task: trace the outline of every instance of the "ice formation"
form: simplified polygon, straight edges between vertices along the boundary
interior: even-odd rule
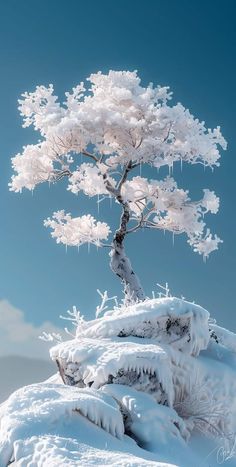
[[[59,373],[46,382],[26,387],[14,393],[0,408],[0,467],[25,467],[29,465],[33,467],[49,467],[91,465],[186,467],[206,467],[219,465],[220,458],[226,460],[228,467],[235,467],[236,410],[236,335],[212,323],[206,310],[197,305],[178,298],[164,297],[106,311],[103,317],[90,321],[82,321],[74,339],[55,345],[50,351],[51,357],[59,366]],[[198,436],[202,444],[206,439],[210,448],[200,455]]]

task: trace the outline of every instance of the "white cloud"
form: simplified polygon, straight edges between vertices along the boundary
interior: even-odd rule
[[[25,356],[42,359],[48,358],[48,352],[50,344],[46,343],[38,338],[39,335],[42,335],[43,331],[50,332],[62,333],[62,329],[60,329],[48,321],[43,322],[40,326],[35,326],[25,320],[25,317],[23,312],[12,305],[6,300],[0,300],[0,356],[13,355]]]

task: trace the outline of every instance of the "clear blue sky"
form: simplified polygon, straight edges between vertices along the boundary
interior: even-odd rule
[[[11,156],[20,151],[23,145],[35,141],[38,137],[29,129],[23,130],[17,108],[17,100],[22,92],[33,90],[36,85],[54,83],[56,92],[61,95],[93,72],[114,69],[137,69],[145,85],[150,81],[171,87],[176,101],[180,101],[211,128],[219,124],[229,144],[227,153],[223,153],[221,167],[213,171],[203,171],[202,167],[184,167],[182,174],[177,167],[174,174],[181,186],[188,188],[193,196],[200,197],[202,188],[214,189],[221,199],[221,207],[219,215],[208,217],[209,225],[224,241],[219,251],[213,254],[206,264],[190,248],[183,237],[177,237],[173,248],[171,235],[154,232],[140,233],[130,237],[127,248],[148,295],[158,282],[168,282],[173,294],[182,295],[205,306],[221,324],[236,329],[235,284],[236,256],[235,238],[236,226],[235,216],[236,138],[235,134],[236,34],[235,26],[236,4],[235,0],[190,0],[95,0],[91,1],[67,0],[9,0],[0,3],[0,81],[1,85],[0,192],[1,213],[0,244],[1,271],[0,296],[24,311],[26,319],[37,325],[47,319],[59,325],[59,315],[76,303],[86,316],[91,317],[97,300],[96,288],[120,294],[120,285],[109,269],[107,252],[91,248],[89,255],[85,246],[79,252],[59,246],[50,238],[49,231],[43,227],[43,220],[57,209],[64,209],[73,213],[96,212],[96,207],[91,200],[76,197],[66,191],[62,183],[52,187],[41,186],[32,194],[26,190],[22,195],[10,193],[7,185],[11,175]],[[113,226],[118,222],[116,209],[107,210],[103,204],[100,215],[102,220],[111,214]]]

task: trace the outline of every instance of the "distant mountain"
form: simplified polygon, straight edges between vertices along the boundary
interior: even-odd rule
[[[21,387],[30,384],[42,381],[46,379],[52,375],[57,371],[55,364],[49,361],[37,359],[22,357],[13,355],[9,356],[0,357],[0,403],[4,401],[12,392]]]

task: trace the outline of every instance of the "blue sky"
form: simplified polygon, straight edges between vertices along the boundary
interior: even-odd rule
[[[11,176],[11,156],[20,151],[23,145],[37,140],[31,129],[22,129],[16,102],[22,92],[33,90],[36,85],[54,83],[56,93],[60,95],[97,70],[121,69],[138,70],[144,84],[151,82],[171,86],[175,101],[180,101],[211,128],[219,124],[228,143],[228,151],[222,154],[221,167],[212,172],[198,167],[184,167],[183,172],[177,166],[174,173],[180,186],[190,189],[190,193],[197,198],[201,196],[201,190],[207,187],[214,189],[221,199],[220,214],[208,217],[209,225],[224,241],[219,251],[213,254],[206,264],[190,248],[183,237],[176,238],[174,247],[171,235],[155,232],[141,232],[129,238],[127,249],[147,294],[151,294],[156,282],[163,283],[168,281],[172,294],[183,295],[207,308],[219,323],[236,330],[235,305],[235,280],[236,260],[235,233],[236,229],[235,210],[235,177],[236,169],[235,116],[236,102],[235,25],[236,3],[232,0],[223,1],[149,0],[145,1],[125,0],[110,1],[42,0],[10,0],[0,3],[0,59],[1,63],[0,84],[1,93],[0,186],[1,219],[0,236],[1,279],[0,284],[0,299],[6,299],[15,307],[23,311],[25,321],[39,327],[46,320],[61,326],[59,315],[76,304],[87,317],[92,317],[98,298],[96,289],[109,290],[111,294],[120,294],[120,284],[110,271],[107,251],[81,248],[80,252],[57,245],[50,237],[49,231],[43,227],[43,220],[56,210],[61,209],[79,214],[89,212],[97,214],[97,208],[93,201],[66,192],[63,182],[55,186],[40,186],[32,193],[25,191],[22,195],[10,193],[7,185]],[[118,211],[103,204],[99,217],[107,221],[110,216],[114,227],[118,222]]]

